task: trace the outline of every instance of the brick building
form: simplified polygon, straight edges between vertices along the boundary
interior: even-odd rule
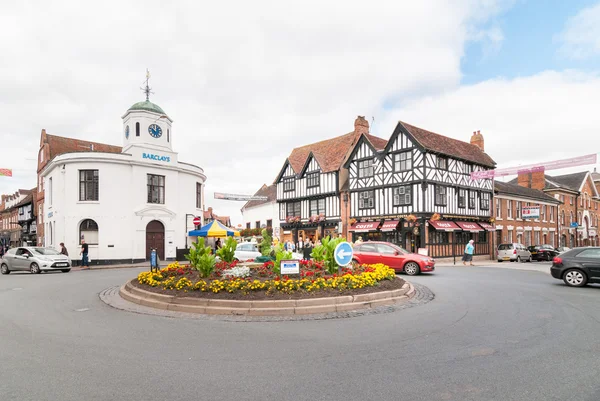
[[[547,194],[543,191],[516,184],[495,181],[494,186],[494,211],[496,231],[495,246],[501,243],[511,243],[516,242],[528,246],[532,245],[547,244],[558,246],[559,241],[558,232],[558,214],[561,201]],[[523,219],[522,210],[523,206],[539,206],[540,214],[540,219]]]
[[[14,193],[15,194],[1,196],[0,211],[0,242],[2,245],[17,246],[21,245],[22,226],[20,224],[19,211],[21,207],[28,203],[32,203],[33,196],[32,194],[32,190],[21,189]]]
[[[600,243],[598,239],[598,218],[600,214],[600,198],[598,188],[600,181],[597,173],[582,172],[558,176],[548,176],[541,170],[519,174],[518,178],[510,182],[521,186],[544,191],[547,194],[561,201],[558,213],[558,232],[560,245],[570,247],[596,245]]]

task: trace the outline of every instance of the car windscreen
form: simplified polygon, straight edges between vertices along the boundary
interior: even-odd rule
[[[513,244],[501,244],[500,246],[499,244],[498,250],[502,251],[503,250],[512,250],[513,248]]]
[[[34,253],[42,255],[60,255],[60,252],[50,248],[31,248]]]

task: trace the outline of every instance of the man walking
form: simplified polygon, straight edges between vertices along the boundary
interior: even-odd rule
[[[80,253],[82,256],[82,270],[87,269],[89,269],[88,249],[88,244],[84,242],[86,241],[85,240],[81,240],[82,245]]]

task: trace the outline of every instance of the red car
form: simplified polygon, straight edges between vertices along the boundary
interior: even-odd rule
[[[409,252],[402,248],[394,244],[386,242],[378,242],[370,241],[353,246],[353,263],[364,264],[373,264],[382,263],[392,268],[397,272],[404,272],[409,275],[416,275],[422,272],[430,272],[435,270],[435,262],[433,258]]]

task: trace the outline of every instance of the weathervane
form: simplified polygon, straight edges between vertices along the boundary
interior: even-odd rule
[[[149,101],[149,95],[155,93],[151,91],[151,89],[149,86],[149,82],[150,74],[148,69],[147,68],[146,73],[145,88],[140,88],[146,95],[146,101]]]

